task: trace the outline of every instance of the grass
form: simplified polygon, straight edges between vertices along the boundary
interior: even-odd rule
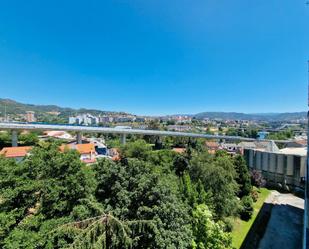
[[[244,221],[238,218],[235,219],[233,224],[232,239],[232,244],[234,248],[239,249],[241,246],[245,238],[256,218],[266,198],[267,198],[271,191],[265,188],[262,188],[258,191],[260,191],[258,201],[253,204],[254,210],[252,217],[249,221]]]

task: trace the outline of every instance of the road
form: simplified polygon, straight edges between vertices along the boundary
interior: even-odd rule
[[[183,132],[167,131],[154,130],[134,129],[115,128],[103,127],[96,127],[86,126],[68,125],[46,124],[24,123],[8,123],[2,122],[0,125],[0,130],[57,130],[78,132],[93,133],[99,133],[122,134],[150,135],[159,136],[170,136],[199,138],[212,139],[224,139],[238,141],[256,141],[256,139],[237,136],[213,135],[198,133]],[[271,140],[277,142],[289,142],[281,140],[283,141]],[[272,141],[270,140],[262,140],[265,141]]]

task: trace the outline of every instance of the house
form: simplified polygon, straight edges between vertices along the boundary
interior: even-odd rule
[[[22,161],[24,157],[28,155],[30,150],[33,148],[30,146],[21,146],[19,147],[4,147],[0,152],[0,156],[4,156],[6,158],[12,158],[16,160],[18,162]]]
[[[219,142],[211,141],[206,141],[205,144],[206,148],[210,154],[215,154],[216,151],[220,149],[220,147],[218,143]]]
[[[236,144],[232,143],[222,143],[222,149],[223,149],[229,153],[230,154],[235,154],[239,152],[238,147]]]
[[[79,152],[81,161],[85,162],[86,163],[94,163],[96,160],[96,153],[94,144],[90,143],[86,143],[88,144],[65,144],[60,146],[60,150],[63,152],[70,149],[76,150]]]

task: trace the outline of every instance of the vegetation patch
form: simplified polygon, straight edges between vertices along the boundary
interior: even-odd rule
[[[257,200],[253,205],[253,212],[252,217],[248,221],[242,220],[239,218],[235,218],[233,225],[232,238],[232,243],[233,247],[237,249],[241,247],[241,246],[256,218],[259,212],[262,207],[265,200],[267,198],[271,191],[265,188],[261,188],[257,191],[259,192],[259,196]]]

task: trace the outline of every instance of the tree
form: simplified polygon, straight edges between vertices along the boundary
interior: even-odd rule
[[[80,221],[65,224],[59,227],[58,230],[62,230],[66,233],[71,233],[76,235],[72,244],[70,244],[68,248],[76,249],[85,248],[103,248],[107,249],[118,248],[132,248],[138,239],[139,238],[134,237],[134,232],[145,232],[148,228],[151,229],[152,227],[152,223],[147,221],[122,221],[110,214],[104,214],[99,216],[87,219]]]
[[[251,217],[253,213],[253,201],[251,197],[249,196],[245,196],[241,199],[241,203],[240,218],[243,220],[248,221]]]
[[[153,229],[147,233],[139,233],[134,235],[140,237],[135,248],[188,248],[192,239],[192,233],[190,227],[189,212],[189,208],[186,204],[182,202],[178,194],[178,190],[176,176],[171,174],[161,175],[156,171],[154,166],[146,162],[135,159],[128,159],[126,164],[116,163],[110,161],[104,160],[99,161],[98,164],[93,167],[98,184],[96,191],[96,196],[97,200],[105,205],[105,212],[111,213],[116,217],[122,220],[147,220],[153,222]]]
[[[198,194],[195,188],[194,184],[192,184],[189,174],[186,173],[182,176],[180,184],[181,191],[184,197],[184,198],[188,203],[190,207],[194,207],[197,203]]]
[[[201,181],[204,187],[205,191],[211,194],[213,202],[214,211],[215,218],[219,219],[225,217],[236,214],[238,209],[238,201],[236,197],[236,193],[238,192],[238,186],[235,180],[236,174],[233,163],[230,157],[224,153],[219,153],[213,158],[209,157],[209,155],[203,153],[199,153],[192,158],[191,162],[190,171],[190,175],[192,179],[196,182]]]
[[[219,153],[214,156],[207,153],[202,150],[192,149],[192,159],[190,160],[170,150],[152,150],[150,145],[140,140],[126,144],[122,149],[123,157],[118,163],[108,159],[100,159],[96,164],[86,165],[80,161],[80,156],[77,152],[70,150],[61,153],[57,144],[48,142],[40,142],[31,152],[30,156],[20,163],[0,157],[0,247],[5,249],[28,248],[48,249],[73,248],[129,248],[152,249],[175,248],[179,249],[196,248],[229,248],[229,235],[224,232],[224,227],[220,220],[235,213],[235,208],[239,204],[236,196],[238,189],[235,180],[237,175],[233,159],[224,153]]]
[[[183,175],[185,170],[189,169],[189,164],[187,160],[184,156],[180,155],[178,155],[174,158],[173,165],[174,169],[177,176],[179,176],[179,177]]]
[[[205,204],[201,204],[196,207],[193,212],[193,231],[194,239],[192,247],[195,249],[232,249],[231,241],[232,242],[230,234],[224,231],[224,225],[220,222],[216,223],[213,219],[211,212]]]
[[[30,175],[36,182],[40,183],[39,195],[41,212],[47,217],[53,218],[67,215],[72,211],[74,206],[78,204],[80,199],[87,198],[94,189],[94,182],[90,175],[90,170],[80,161],[78,153],[72,150],[69,150],[64,153],[60,152],[57,146],[47,144],[47,146],[34,148],[31,152],[31,154],[25,162],[25,167],[29,169]]]
[[[157,150],[159,150],[163,149],[163,144],[159,137],[155,140],[155,142],[154,149]]]
[[[244,159],[241,155],[237,155],[234,159],[234,164],[237,175],[236,178],[236,182],[238,183],[239,187],[238,197],[243,198],[241,197],[245,196],[249,195],[252,189],[250,174],[248,168]]]
[[[140,139],[133,142],[128,143],[125,145],[121,147],[121,152],[120,150],[121,157],[128,158],[136,158],[145,160],[151,150],[151,146],[145,142],[146,141]]]
[[[31,155],[22,162],[17,164],[15,161],[0,158],[0,196],[1,200],[0,211],[1,222],[0,235],[0,246],[6,248],[32,248],[31,245],[40,245],[44,248],[45,241],[53,245],[48,248],[58,248],[52,241],[47,239],[48,235],[44,227],[50,220],[55,220],[54,226],[60,223],[71,221],[73,217],[71,214],[75,212],[76,219],[78,217],[76,207],[81,206],[86,199],[91,197],[91,193],[94,188],[94,179],[91,177],[89,169],[81,162],[77,153],[73,151],[69,151],[61,153],[56,145],[52,144],[43,144],[42,147],[35,148],[31,151]],[[54,227],[50,225],[48,230]],[[65,238],[61,244],[67,241]]]
[[[27,133],[25,134],[20,134],[19,137],[19,141],[22,145],[27,146],[31,146],[36,145],[39,141],[38,136],[34,133]]]
[[[11,137],[9,133],[7,132],[1,132],[0,135],[0,149],[4,147],[11,146]]]

